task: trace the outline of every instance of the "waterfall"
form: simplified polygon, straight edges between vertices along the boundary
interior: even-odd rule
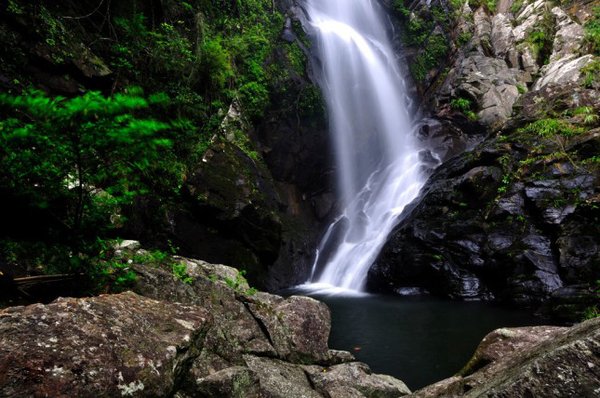
[[[337,165],[338,192],[343,211],[329,227],[318,247],[309,285],[315,288],[325,286],[357,291],[363,291],[368,271],[406,205],[416,197],[424,181],[414,131],[414,124],[408,112],[409,101],[395,55],[388,37],[387,24],[379,3],[374,0],[305,0],[308,22],[314,31],[319,63],[315,62],[316,73],[328,107],[331,134]]]

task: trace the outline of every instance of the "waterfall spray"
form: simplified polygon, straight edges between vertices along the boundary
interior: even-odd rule
[[[327,103],[338,172],[338,192],[343,211],[329,227],[318,247],[310,282],[316,288],[324,286],[357,291],[363,290],[368,271],[405,206],[416,197],[424,181],[413,131],[415,126],[408,112],[409,101],[401,73],[389,39],[385,21],[377,0],[306,0],[306,9],[310,24],[314,30],[320,62],[316,72]]]

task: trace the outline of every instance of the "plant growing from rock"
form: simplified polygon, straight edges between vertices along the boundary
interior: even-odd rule
[[[455,110],[462,112],[469,120],[473,121],[477,120],[477,114],[472,110],[473,102],[469,99],[461,97],[451,99],[450,106]]]
[[[252,287],[247,288],[245,287],[249,286],[247,281],[245,277],[246,271],[244,270],[239,270],[234,278],[230,278],[226,277],[224,279],[225,283],[232,289],[238,293],[248,295],[255,295],[258,290]]]
[[[194,280],[187,272],[187,268],[186,264],[180,262],[176,262],[172,264],[172,271],[174,276],[181,281],[186,284],[192,284]]]
[[[589,52],[596,55],[600,55],[600,7],[593,7],[593,15],[584,25],[584,42]]]

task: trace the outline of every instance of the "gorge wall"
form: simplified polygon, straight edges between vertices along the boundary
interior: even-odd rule
[[[403,287],[418,287],[437,295],[469,299],[485,299],[536,306],[547,301],[558,316],[572,317],[593,304],[595,284],[600,277],[598,193],[599,108],[598,49],[593,33],[598,20],[595,1],[575,1],[559,5],[542,1],[505,2],[385,1],[398,28],[394,33],[414,79],[415,107],[425,116],[418,135],[424,147],[421,160],[430,165],[433,174],[418,199],[390,237],[369,276],[370,289],[396,293]],[[246,269],[253,284],[274,290],[306,281],[319,234],[337,210],[331,182],[333,171],[323,100],[310,78],[311,43],[299,23],[305,15],[295,2],[252,1],[242,4],[214,1],[174,2],[170,1],[134,2],[129,6],[90,2],[33,2],[10,0],[0,16],[0,39],[13,45],[0,48],[0,84],[6,92],[19,93],[33,85],[53,94],[73,97],[94,89],[107,95],[138,85],[149,94],[163,90],[172,100],[161,117],[188,117],[195,126],[175,147],[180,164],[164,173],[182,178],[179,185],[140,196],[119,210],[124,217],[112,223],[108,237],[125,236],[140,239],[145,245],[167,249],[169,240],[181,253]],[[66,230],[54,218],[66,209],[57,201],[58,208],[29,205],[2,186],[0,190],[11,205],[2,209],[0,264],[3,271],[24,275],[39,272],[39,264],[55,257],[52,251],[43,259],[30,256],[45,251],[30,241],[38,238],[58,250]]]
[[[169,104],[152,114],[159,119],[183,119],[190,123],[173,147],[174,159],[149,182],[150,192],[136,196],[134,203],[122,206],[105,226],[109,232],[104,238],[128,236],[142,240],[146,245],[166,250],[170,244],[182,253],[246,269],[253,283],[275,289],[298,282],[306,275],[321,222],[328,217],[334,203],[329,192],[331,168],[328,149],[327,125],[320,91],[311,83],[307,63],[308,43],[298,22],[290,18],[291,2],[251,1],[242,3],[221,1],[133,1],[127,5],[95,1],[37,2],[10,0],[0,12],[0,39],[4,45],[0,50],[0,88],[11,95],[26,93],[29,87],[39,88],[51,95],[73,98],[95,89],[108,96],[138,86],[149,96],[159,92],[168,95]],[[0,230],[0,263],[3,272],[19,276],[40,272],[37,265],[53,261],[59,271],[66,259],[56,260],[53,250],[70,251],[66,239],[72,232],[60,217],[69,211],[59,200],[41,208],[29,198],[30,191],[15,193],[1,183],[0,190],[10,205],[2,209],[3,224]],[[161,180],[180,180],[175,186],[165,186]]]
[[[599,168],[598,164],[599,136],[598,52],[589,33],[599,17],[596,2],[569,2],[561,6],[541,0],[492,4],[432,2],[429,7],[419,2],[393,3],[407,21],[409,44],[417,31],[419,38],[430,45],[443,41],[451,45],[438,50],[425,46],[412,50],[409,61],[426,109],[431,110],[434,119],[422,128],[425,143],[433,135],[442,136],[449,143],[472,149],[462,153],[441,154],[446,161],[434,171],[413,208],[396,228],[370,273],[372,289],[394,292],[403,287],[416,286],[435,294],[458,298],[495,300],[535,306],[550,300],[555,315],[569,316],[596,302],[596,281],[600,278]]]

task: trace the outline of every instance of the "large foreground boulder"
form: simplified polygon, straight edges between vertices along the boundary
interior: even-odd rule
[[[4,310],[0,313],[0,395],[11,397],[40,396],[64,397],[71,396],[170,396],[176,389],[180,379],[190,366],[190,360],[202,350],[204,337],[211,320],[209,312],[201,307],[160,302],[129,292],[117,295],[105,295],[88,299],[59,299],[51,305],[36,304],[25,307],[15,307]]]
[[[141,264],[148,253],[133,247],[119,247],[115,260],[127,265],[137,276],[131,292],[87,298],[61,298],[50,304],[13,307],[0,311],[0,396],[13,397],[41,396],[56,397],[172,396],[185,397],[328,397],[334,391],[350,391],[357,397],[397,397],[411,393],[403,383],[389,376],[371,374],[369,366],[356,362],[350,353],[328,349],[327,342],[330,329],[330,313],[325,305],[311,298],[294,296],[286,298],[253,290],[234,268],[179,257],[170,257],[162,264],[151,266]]]
[[[485,337],[467,367],[459,375],[439,382],[416,392],[410,396],[422,398],[447,397],[597,397],[600,392],[600,379],[598,371],[600,364],[600,317],[582,323],[571,328],[547,327],[529,327],[509,329],[498,329]]]

